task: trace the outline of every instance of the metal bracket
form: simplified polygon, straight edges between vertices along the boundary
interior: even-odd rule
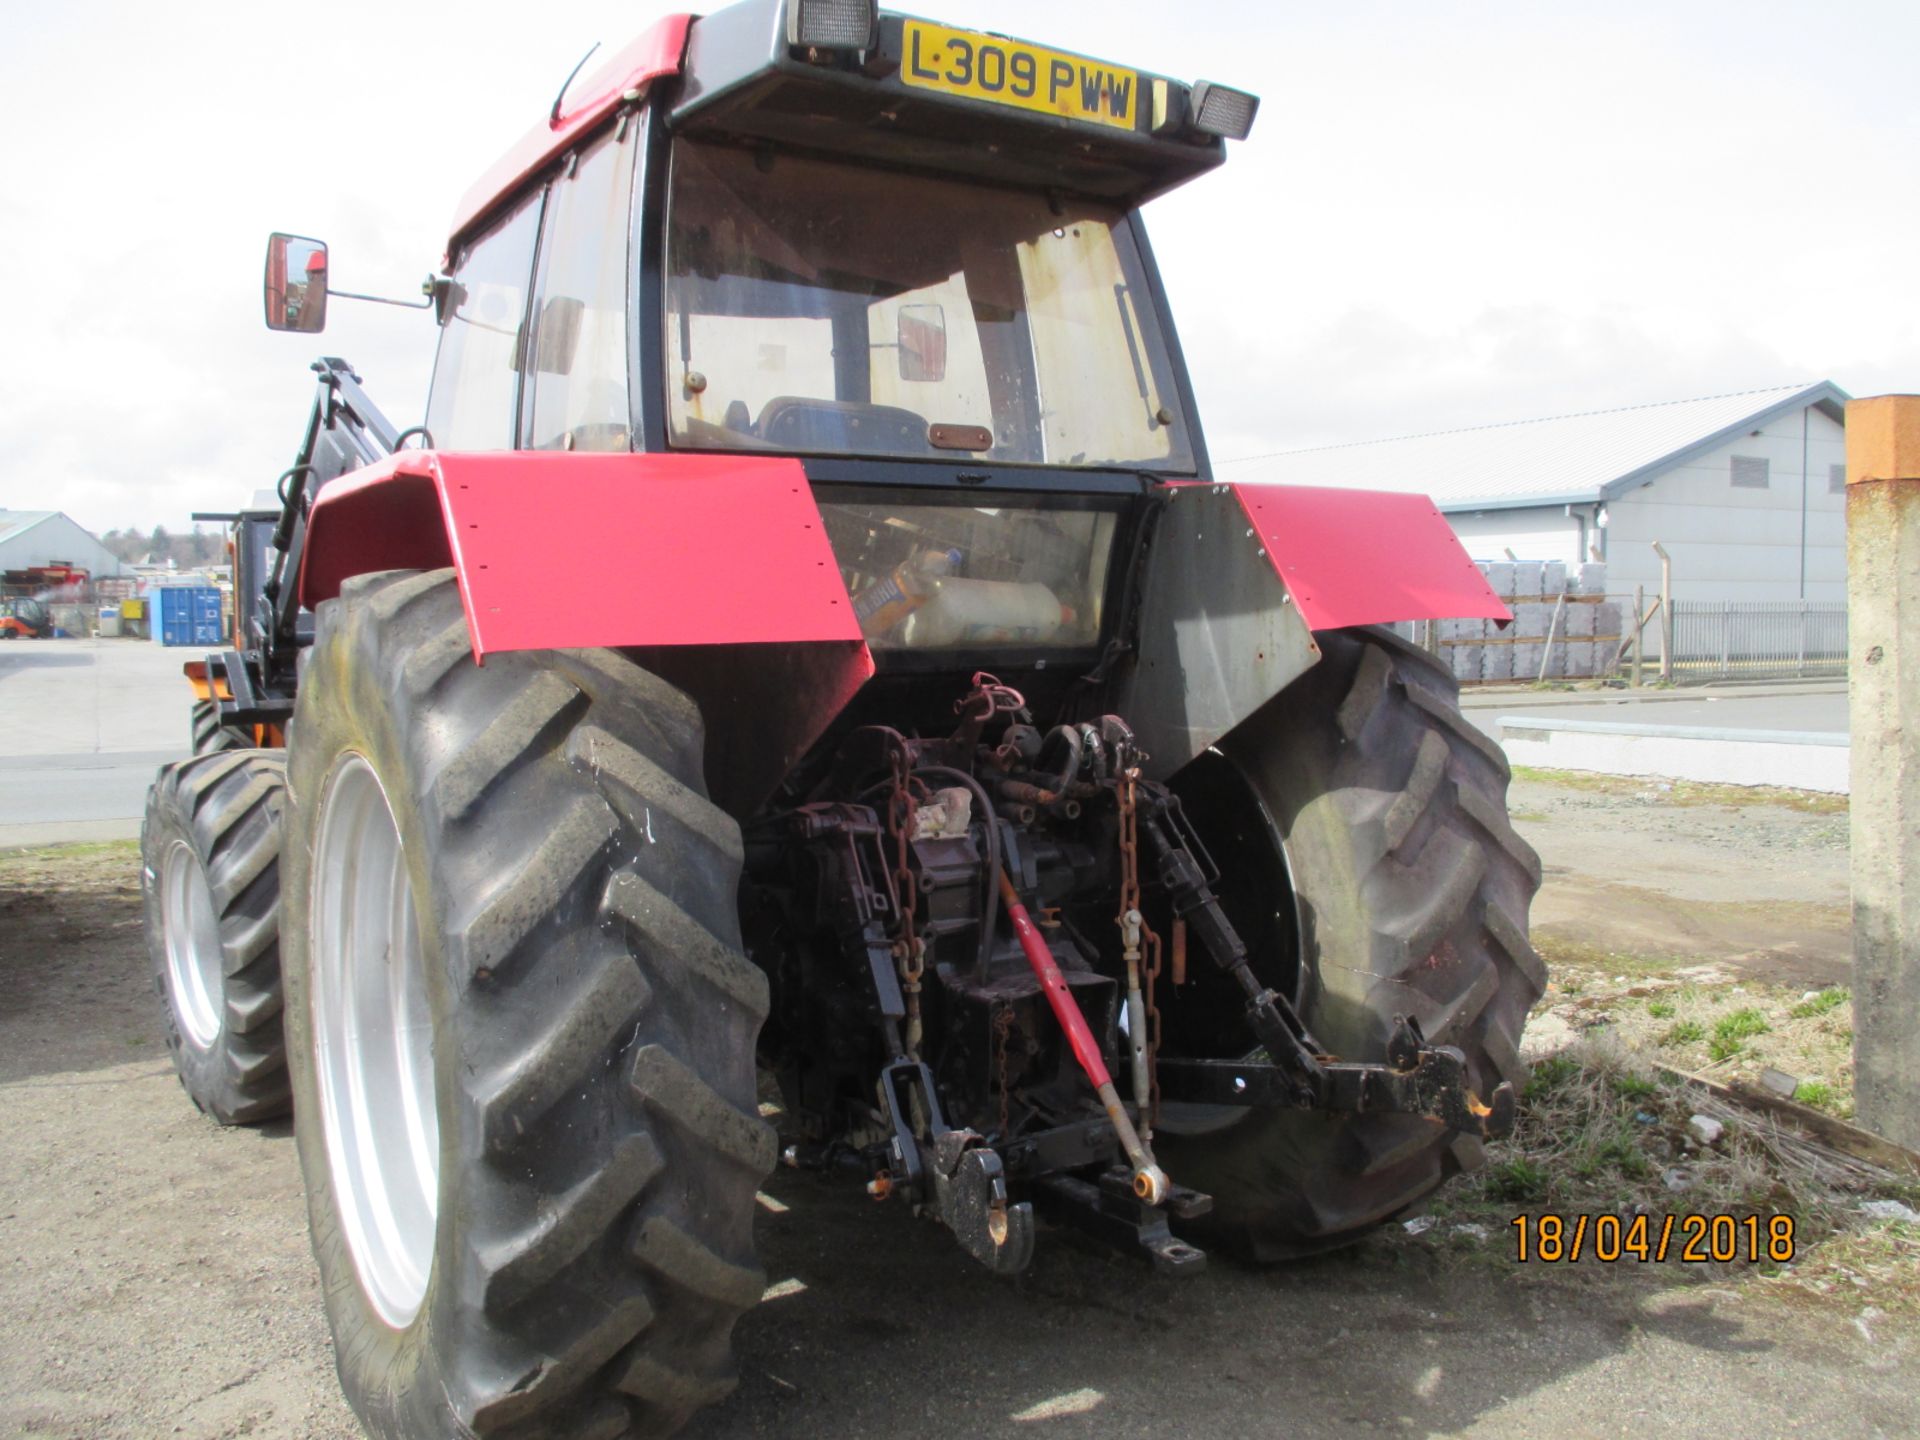
[[[1031,1261],[1035,1240],[1033,1209],[1029,1202],[1009,1203],[1005,1170],[999,1155],[973,1130],[949,1130],[941,1114],[931,1073],[923,1063],[898,1059],[881,1071],[880,1088],[893,1132],[889,1154],[894,1191],[904,1190],[914,1203],[924,1205],[951,1231],[966,1252],[996,1274],[1019,1274]],[[920,1093],[926,1126],[932,1141],[930,1154],[915,1135],[908,1093],[916,1087]]]
[[[1171,1233],[1169,1218],[1196,1219],[1212,1210],[1211,1196],[1174,1185],[1161,1206],[1148,1205],[1133,1193],[1131,1170],[1118,1166],[1102,1175],[1097,1183],[1068,1175],[1047,1176],[1037,1182],[1036,1193],[1048,1218],[1070,1225],[1122,1251],[1143,1251],[1156,1270],[1166,1274],[1193,1275],[1205,1269],[1206,1253]]]
[[[1484,1103],[1473,1091],[1463,1052],[1452,1046],[1429,1047],[1421,1043],[1416,1023],[1398,1016],[1387,1065],[1320,1061],[1315,1094],[1302,1096],[1299,1075],[1272,1063],[1162,1058],[1159,1069],[1163,1099],[1186,1103],[1261,1108],[1312,1108],[1351,1113],[1398,1113],[1418,1116],[1484,1140],[1498,1139],[1512,1130],[1517,1100],[1511,1083],[1499,1083]]]

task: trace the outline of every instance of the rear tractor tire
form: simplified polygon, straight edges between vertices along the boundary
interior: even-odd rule
[[[1456,681],[1431,655],[1383,630],[1323,633],[1321,662],[1228,737],[1204,763],[1227,766],[1252,793],[1291,876],[1298,932],[1303,1016],[1321,1043],[1345,1059],[1382,1061],[1395,1015],[1415,1016],[1429,1043],[1462,1049],[1478,1094],[1526,1075],[1517,1047],[1528,1010],[1543,991],[1547,973],[1527,938],[1527,913],[1541,876],[1537,854],[1511,827],[1505,801],[1510,769],[1501,750],[1461,716]],[[1233,1118],[1214,1113],[1163,1126],[1159,1150],[1171,1174],[1216,1198],[1211,1230],[1216,1242],[1256,1260],[1284,1260],[1349,1243],[1414,1207],[1451,1177],[1485,1162],[1482,1141],[1405,1115],[1264,1111]]]
[[[249,750],[195,758],[163,767],[150,791],[142,831],[145,926],[156,989],[166,1005],[167,1043],[184,1088],[197,1107],[223,1124],[257,1123],[286,1114],[290,1101],[282,1018],[281,965],[279,947],[281,816],[286,798],[282,752]]]
[[[507,653],[475,666],[453,573],[363,575],[321,606],[292,726],[287,854],[288,1018],[300,1158],[340,1379],[359,1420],[374,1437],[663,1437],[734,1386],[731,1329],[764,1290],[751,1243],[756,1189],[774,1160],[774,1134],[756,1112],[755,1040],[767,1008],[767,980],[741,951],[736,892],[742,853],[738,826],[705,797],[700,714],[682,694],[610,651]]]

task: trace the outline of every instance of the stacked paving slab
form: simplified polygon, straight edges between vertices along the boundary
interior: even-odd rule
[[[1570,566],[1564,560],[1477,562],[1484,577],[1515,617],[1509,626],[1481,620],[1449,620],[1434,622],[1430,643],[1423,626],[1397,626],[1412,639],[1431,644],[1462,683],[1531,683],[1539,680],[1593,678],[1612,672],[1623,633],[1621,606],[1606,599],[1606,566],[1598,561]]]

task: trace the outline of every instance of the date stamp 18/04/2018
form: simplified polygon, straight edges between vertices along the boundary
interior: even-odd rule
[[[1574,1263],[1586,1257],[1603,1262],[1663,1263],[1672,1258],[1684,1263],[1789,1262],[1795,1255],[1795,1219],[1790,1215],[1674,1214],[1661,1215],[1563,1214],[1550,1212],[1537,1215],[1517,1215],[1509,1222],[1515,1238],[1515,1258],[1517,1262]]]

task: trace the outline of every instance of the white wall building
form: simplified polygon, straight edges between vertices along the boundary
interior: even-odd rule
[[[0,571],[25,569],[36,566],[65,563],[86,569],[93,578],[123,574],[122,563],[87,530],[59,511],[19,511],[0,509]]]
[[[1674,597],[1702,601],[1845,601],[1844,391],[1822,382],[1736,394],[1295,452],[1224,472],[1235,480],[1391,490],[1430,494],[1475,559],[1605,560],[1609,593],[1630,595],[1636,583],[1658,592],[1660,563],[1650,544],[1659,540],[1672,558]]]

